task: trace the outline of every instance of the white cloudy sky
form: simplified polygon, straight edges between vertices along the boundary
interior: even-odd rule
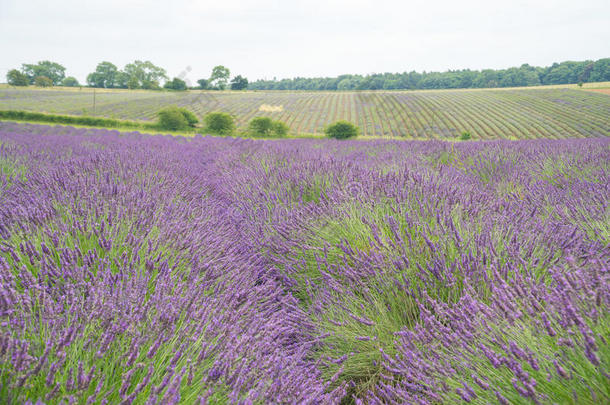
[[[556,61],[596,59],[610,56],[610,0],[500,0],[456,0],[446,1],[424,0],[306,0],[218,0],[214,1],[164,0],[111,0],[99,1],[77,0],[0,0],[0,81],[4,81],[6,72],[21,65],[47,59],[59,62],[67,68],[67,73],[83,81],[99,61],[111,61],[121,68],[135,59],[148,60],[165,68],[170,76],[176,76],[190,67],[187,77],[192,81],[209,76],[213,65],[222,64],[230,68],[232,73],[245,75],[249,79],[304,76],[334,76],[344,73],[423,71],[469,68],[503,68],[527,63],[544,67]]]

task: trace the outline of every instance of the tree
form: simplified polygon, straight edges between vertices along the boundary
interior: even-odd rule
[[[582,82],[588,82],[590,78],[591,73],[594,67],[594,63],[593,62],[589,62],[584,68],[582,72],[579,74],[578,79],[582,87]]]
[[[41,61],[36,64],[22,64],[22,72],[27,76],[30,83],[34,83],[35,78],[40,76],[44,76],[48,78],[52,81],[52,85],[59,85],[65,77],[65,67],[57,63],[49,61]]]
[[[167,75],[165,70],[153,64],[149,61],[142,62],[142,61],[137,60],[132,63],[126,65],[124,69],[124,73],[129,76],[129,80],[127,80],[127,87],[130,88],[156,89],[160,88],[159,83],[163,80],[167,80]],[[137,88],[136,84],[137,81]]]
[[[209,80],[205,79],[201,79],[197,80],[197,82],[199,85],[199,89],[206,90],[204,89],[209,89]]]
[[[209,81],[212,86],[221,90],[224,90],[227,86],[230,76],[230,70],[222,65],[218,65],[213,68],[212,74]]]
[[[207,114],[204,118],[205,130],[211,133],[226,135],[232,133],[235,128],[234,118],[230,114],[222,112],[214,112]]]
[[[38,76],[34,79],[34,83],[36,86],[43,87],[49,87],[53,86],[53,81],[49,77],[43,76]]]
[[[248,79],[241,76],[242,75],[236,75],[231,81],[231,90],[243,90],[247,88],[248,86]]]
[[[593,67],[590,73],[589,80],[590,82],[599,81],[610,81],[610,58],[604,58],[606,59],[601,59],[595,62]]]
[[[578,62],[568,61],[554,64],[546,68],[536,67],[524,64],[518,67],[497,70],[487,69],[476,71],[467,69],[442,72],[426,72],[420,73],[414,72],[371,74],[365,76],[357,75],[341,75],[335,78],[330,77],[318,78],[305,78],[299,77],[292,79],[257,80],[248,84],[248,88],[254,90],[367,90],[384,89],[416,89],[471,88],[525,86],[534,86],[544,84],[551,84],[604,81],[610,80],[610,58],[593,61],[584,61]]]
[[[128,89],[136,89],[140,88],[140,84],[137,78],[132,76],[131,78],[130,76],[126,84],[126,85]]]
[[[165,83],[164,88],[174,90],[182,91],[187,90],[187,86],[185,81],[180,79],[181,78],[174,78],[174,79]]]
[[[356,137],[358,134],[358,127],[351,123],[346,121],[338,121],[328,126],[325,130],[325,134],[331,138],[340,139],[346,139],[352,137]]]
[[[8,84],[15,86],[27,86],[29,83],[28,77],[23,73],[19,71],[16,69],[11,69],[7,74],[7,80]]]
[[[117,80],[119,72],[116,66],[109,62],[105,61],[98,64],[96,68],[95,72],[90,73],[87,77],[87,81],[88,85],[92,87],[103,88],[110,88],[117,87]]]
[[[128,88],[128,84],[130,80],[130,76],[124,72],[122,71],[118,71],[115,77],[114,86],[114,87],[118,88],[122,88],[124,89]],[[134,78],[135,82],[138,80]]]
[[[141,87],[142,89],[153,90],[160,90],[161,88],[159,82],[155,80],[146,80],[141,83]]]
[[[69,87],[78,87],[79,85],[79,83],[77,79],[71,76],[65,78],[64,79],[61,83],[62,86]]]

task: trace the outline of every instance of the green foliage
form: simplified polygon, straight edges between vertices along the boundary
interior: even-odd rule
[[[27,167],[23,164],[19,163],[17,159],[8,157],[4,157],[0,156],[0,177],[6,184],[10,185],[17,181],[25,182],[27,179],[26,175],[27,171]]]
[[[44,76],[48,78],[52,81],[52,85],[59,85],[65,77],[65,67],[57,63],[49,61],[42,61],[35,64],[22,64],[22,71],[28,78],[30,84],[35,84],[35,78],[40,76]]]
[[[7,74],[7,83],[14,86],[27,86],[29,83],[28,77],[23,73],[15,69],[11,69]]]
[[[48,77],[44,76],[37,76],[34,80],[34,84],[39,87],[52,87],[53,85],[53,80]]]
[[[248,88],[254,90],[317,90],[321,91],[336,90],[425,89],[480,88],[508,87],[529,86],[610,81],[610,57],[594,61],[573,62],[569,61],[554,64],[547,67],[535,67],[528,64],[501,70],[485,69],[479,71],[467,69],[442,72],[429,72],[419,73],[414,71],[399,73],[378,73],[367,75],[343,75],[336,77],[300,78],[277,80],[260,80],[250,83]]]
[[[78,87],[79,85],[79,83],[77,79],[71,76],[65,78],[64,79],[61,84],[62,86],[69,87]]]
[[[357,136],[359,131],[357,126],[347,121],[342,121],[342,120],[334,123],[325,128],[325,134],[329,137],[337,139],[345,139]]]
[[[209,80],[210,85],[214,88],[218,89],[223,90],[227,87],[227,84],[229,80],[230,74],[230,70],[222,65],[214,66],[211,76]]]
[[[163,80],[167,80],[166,71],[162,68],[155,65],[149,61],[142,62],[142,61],[137,60],[132,63],[126,65],[123,71],[129,77],[128,84],[128,88],[160,89],[159,83]]]
[[[184,114],[178,108],[174,106],[170,106],[162,109],[157,113],[158,119],[158,126],[160,129],[171,130],[184,130],[190,125]]]
[[[208,114],[204,117],[205,131],[212,133],[226,135],[231,134],[235,128],[235,124],[233,116],[227,113],[221,112],[213,112]]]
[[[142,89],[151,90],[160,90],[161,88],[158,81],[150,81],[146,80],[140,84]]]
[[[136,89],[140,88],[140,84],[138,80],[135,76],[131,76],[130,78],[129,76],[126,82],[126,85],[128,89]]]
[[[470,140],[471,138],[471,133],[468,131],[463,131],[461,134],[459,139],[463,141]]]
[[[48,359],[49,364],[62,364],[58,370],[56,381],[65,387],[66,381],[66,370],[77,364],[88,370],[94,367],[99,383],[98,387],[105,399],[114,405],[122,401],[117,389],[125,381],[121,379],[127,368],[123,363],[116,363],[116,355],[126,348],[131,347],[132,339],[131,334],[119,334],[109,345],[108,349],[102,356],[83,349],[91,341],[99,341],[102,332],[96,320],[82,328],[82,335],[76,337],[69,347],[61,353],[50,352]],[[54,246],[49,237],[39,230],[28,234],[13,234],[11,239],[19,243],[23,240],[31,240],[34,245],[48,244],[53,256],[59,257],[64,248],[75,246],[88,252],[95,252],[96,262],[101,256],[115,261],[120,257],[139,257],[138,265],[144,269],[146,250],[140,247],[134,248],[127,242],[134,234],[131,218],[112,223],[107,214],[96,216],[95,224],[104,223],[105,227],[113,226],[114,242],[111,249],[107,250],[103,247],[93,227],[85,225],[87,229],[80,232],[62,234],[57,240],[60,247]],[[152,254],[167,262],[172,268],[181,273],[188,271],[188,261],[184,259],[183,251],[171,247],[161,242],[162,237],[157,226],[152,226],[137,235],[155,246]],[[141,349],[137,355],[136,362],[149,361],[153,364],[170,364],[177,351],[182,350],[180,342],[175,339],[164,339],[154,351],[150,351],[155,341],[142,342]],[[195,344],[185,350],[183,358],[174,363],[175,367],[182,370],[189,366],[188,358],[197,358],[204,341],[200,337]],[[202,382],[215,362],[215,354],[202,359],[200,370],[194,371],[193,380]],[[65,226],[75,218],[80,218],[68,208],[57,204],[55,207],[61,226]],[[35,348],[44,348],[48,340],[47,330],[41,329],[27,335]],[[208,403],[228,403],[229,390],[220,384],[215,393],[208,398]],[[28,388],[29,394],[33,397],[49,391],[45,385],[45,378],[36,378]],[[193,398],[203,391],[201,384],[184,384],[178,388],[183,396]],[[1,403],[20,403],[15,398],[19,390],[7,390],[7,384],[3,384],[0,388]],[[155,269],[147,283],[149,293],[144,299],[143,305],[152,298],[157,287],[158,271]],[[24,270],[36,275],[37,268],[21,251],[18,257],[19,262],[24,264]],[[151,385],[160,386],[167,373],[160,372],[150,376]],[[189,325],[182,316],[175,324],[178,333],[186,333]],[[150,395],[147,387],[135,397],[134,403],[145,403]],[[141,381],[147,371],[139,369],[133,376],[134,381]],[[4,383],[5,379],[7,363],[3,363],[2,373],[0,379]],[[120,271],[116,265],[111,264],[111,269],[115,272]],[[148,321],[137,327],[150,328]],[[6,260],[6,255],[0,250],[0,256]],[[80,391],[86,397],[88,391]],[[143,331],[134,329],[135,334]],[[65,361],[57,363],[62,357]],[[3,163],[0,159],[0,171]],[[53,403],[63,402],[58,400]]]
[[[289,126],[285,123],[281,121],[275,121],[273,124],[273,130],[272,128],[273,133],[277,136],[285,136],[288,134],[289,130]]]
[[[405,201],[402,207],[383,201],[379,201],[372,205],[363,205],[359,203],[351,203],[339,208],[332,216],[315,227],[307,239],[306,246],[315,246],[324,249],[325,261],[320,261],[311,250],[297,248],[290,253],[304,264],[294,276],[296,284],[293,288],[293,295],[308,309],[312,306],[310,281],[321,282],[323,272],[334,278],[333,282],[341,285],[342,296],[337,296],[337,302],[325,309],[312,311],[312,321],[322,331],[329,334],[316,353],[321,358],[339,358],[346,353],[353,353],[340,365],[332,365],[325,373],[325,377],[329,378],[342,368],[337,384],[343,381],[353,381],[357,384],[354,390],[358,393],[365,392],[379,381],[384,370],[381,364],[383,360],[381,349],[391,357],[394,353],[395,333],[407,326],[414,326],[418,319],[417,303],[406,289],[398,288],[393,277],[404,277],[414,289],[423,288],[432,296],[443,296],[445,301],[455,302],[459,297],[461,288],[442,285],[418,285],[420,281],[414,275],[413,269],[425,265],[432,250],[416,225],[409,224],[398,212],[406,212],[414,201]],[[365,251],[370,250],[371,241],[375,239],[375,228],[378,234],[380,243],[389,248],[401,239],[410,240],[416,248],[409,255],[410,265],[400,273],[390,273],[386,268],[366,280],[367,290],[362,288],[363,284],[351,282],[328,270],[343,263],[345,254],[339,247],[342,243],[348,243],[354,250]],[[442,244],[447,263],[455,260],[459,251],[456,243],[448,238]],[[441,224],[431,215],[420,218],[435,230]],[[387,217],[394,217],[398,219],[397,233],[388,226]],[[373,325],[367,325],[353,318],[350,314],[362,319],[373,320]],[[362,336],[374,336],[369,340],[358,340]]]
[[[199,84],[198,88],[203,90],[208,89],[209,89],[209,81],[206,79],[201,79],[197,80],[197,82]]]
[[[178,109],[187,121],[188,125],[191,127],[195,127],[195,126],[199,121],[195,114],[193,113],[189,110],[183,107],[178,107]]]
[[[249,130],[253,135],[257,135],[262,136],[270,135],[273,124],[273,120],[268,117],[256,117],[250,121],[249,126]]]
[[[238,75],[231,80],[231,90],[243,90],[247,88],[248,86],[248,79],[239,75]]]
[[[286,124],[280,121],[275,121],[268,117],[256,117],[250,121],[249,126],[249,134],[256,136],[274,136],[279,137],[287,135],[289,128]]]
[[[167,81],[164,86],[164,88],[172,90],[183,91],[187,90],[187,86],[185,81],[179,78],[175,77],[172,81]]]
[[[73,125],[81,125],[99,127],[134,128],[144,128],[145,124],[137,122],[112,119],[98,117],[76,116],[49,114],[35,112],[11,110],[0,110],[0,119],[26,121],[64,124]]]
[[[90,73],[87,77],[87,81],[88,85],[92,87],[103,88],[110,88],[119,87],[117,81],[119,72],[116,66],[109,62],[104,61],[98,64],[96,68],[95,72]]]

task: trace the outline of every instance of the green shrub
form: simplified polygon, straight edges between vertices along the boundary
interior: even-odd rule
[[[208,114],[204,117],[205,131],[212,133],[225,135],[230,134],[234,131],[235,127],[234,118],[230,114],[222,112],[213,112]]]
[[[195,115],[190,111],[183,107],[169,106],[164,108],[157,113],[159,119],[158,124],[158,128],[168,130],[184,130],[190,127],[194,127],[199,121]]]
[[[288,125],[281,121],[275,121],[273,124],[273,131],[276,136],[286,136],[288,133],[289,129]]]
[[[284,122],[279,121],[275,121],[268,117],[256,117],[250,121],[249,126],[249,134],[256,136],[286,136],[288,132],[289,128]]]
[[[182,112],[178,108],[174,106],[170,106],[162,109],[157,113],[158,117],[158,125],[160,129],[171,130],[185,130],[189,126],[189,122]]]
[[[459,139],[463,141],[472,139],[471,138],[471,133],[468,131],[463,131],[461,134]]]
[[[32,122],[38,122],[55,123],[73,125],[73,124],[80,125],[100,127],[142,128],[146,128],[146,124],[138,122],[119,120],[114,119],[97,117],[77,116],[61,115],[15,110],[0,110],[0,119],[29,121]]]
[[[49,87],[53,86],[53,82],[49,77],[43,76],[38,76],[34,79],[34,83],[36,86],[43,87]]]
[[[325,134],[329,137],[337,139],[345,139],[357,136],[359,131],[358,127],[351,123],[346,121],[338,121],[325,128]]]
[[[189,126],[191,127],[195,127],[195,126],[199,121],[195,114],[183,107],[178,107],[178,109],[182,114],[187,121]]]
[[[273,127],[273,120],[268,117],[256,117],[250,121],[249,126],[249,130],[251,134],[256,135],[262,136],[266,136],[270,135]]]

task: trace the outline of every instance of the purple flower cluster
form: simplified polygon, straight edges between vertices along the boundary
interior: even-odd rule
[[[342,401],[371,404],[400,403],[605,403],[610,401],[610,216],[610,141],[605,139],[468,143],[305,140],[260,141],[196,136],[191,139],[101,130],[0,123],[0,403],[338,403]]]

